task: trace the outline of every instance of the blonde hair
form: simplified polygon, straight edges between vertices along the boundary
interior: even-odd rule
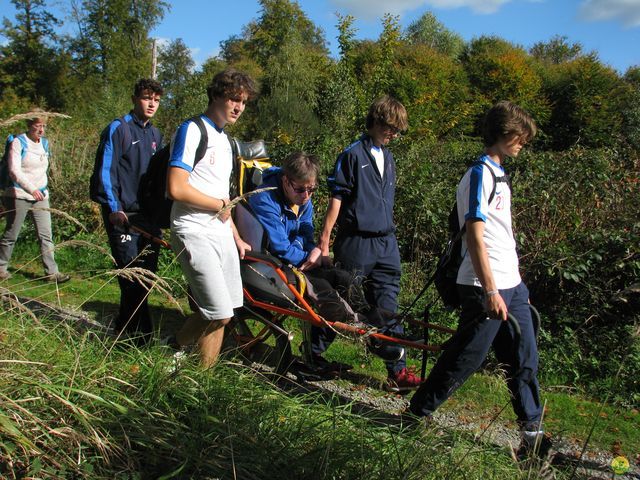
[[[392,127],[400,131],[405,131],[408,127],[408,116],[405,108],[401,102],[389,95],[385,95],[375,100],[371,105],[366,120],[366,128],[371,129],[375,124]]]

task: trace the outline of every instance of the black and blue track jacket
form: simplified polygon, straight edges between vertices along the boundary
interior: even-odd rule
[[[123,117],[113,121],[103,130],[90,183],[90,195],[92,200],[107,206],[111,212],[121,211],[130,212],[138,212],[140,208],[138,202],[138,190],[141,177],[147,170],[151,156],[162,147],[162,137],[159,130],[149,122],[145,125],[131,112]]]
[[[395,164],[392,154],[387,148],[383,146],[384,160],[384,177],[380,176],[374,159],[371,153],[372,139],[368,134],[363,134],[360,139],[349,146],[338,156],[333,173],[328,178],[329,187],[333,197],[341,200],[341,207],[337,222],[338,228],[337,236],[349,235],[382,236],[395,232],[395,226],[393,218],[393,209],[395,196],[396,174]]]

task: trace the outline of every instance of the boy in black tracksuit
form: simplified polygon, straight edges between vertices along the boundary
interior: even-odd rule
[[[159,247],[143,236],[126,228],[135,215],[135,223],[153,235],[161,235],[160,229],[146,221],[139,213],[138,190],[141,177],[147,170],[151,156],[162,147],[162,137],[158,129],[151,124],[150,120],[157,110],[163,90],[156,80],[142,79],[136,83],[132,97],[133,107],[132,111],[120,119],[116,119],[103,130],[90,183],[90,198],[100,204],[103,219],[112,253],[118,268],[139,267],[156,272]],[[119,276],[118,280],[121,292],[119,314],[115,322],[115,331],[143,334],[135,339],[140,343],[148,341],[153,330],[147,303],[148,290],[135,280]]]
[[[393,217],[396,177],[394,158],[386,145],[408,126],[406,110],[402,104],[392,97],[385,95],[374,102],[370,107],[366,123],[367,133],[341,153],[336,162],[333,174],[328,179],[332,194],[319,243],[324,259],[328,259],[331,233],[336,222],[338,227],[333,249],[336,262],[343,268],[365,277],[364,289],[368,304],[393,314],[397,312],[397,299],[400,289],[401,267]],[[403,350],[399,349],[399,360],[386,362],[388,374],[387,388],[392,391],[405,391],[419,387],[420,379],[407,369]],[[391,334],[403,334],[401,325],[396,325],[386,329]],[[390,324],[394,321],[390,318],[384,321]]]

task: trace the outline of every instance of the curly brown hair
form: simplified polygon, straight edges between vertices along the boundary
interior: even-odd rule
[[[235,99],[243,93],[247,95],[248,99],[254,98],[257,94],[257,87],[254,80],[247,74],[231,68],[227,68],[214,76],[211,83],[207,88],[207,94],[210,105],[215,98]]]

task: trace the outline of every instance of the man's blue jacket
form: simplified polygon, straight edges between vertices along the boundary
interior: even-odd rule
[[[282,172],[280,167],[271,167],[263,172],[263,183],[259,188],[276,187],[276,189],[258,193],[248,198],[248,202],[257,218],[265,229],[269,239],[269,252],[283,261],[294,266],[299,266],[304,262],[310,252],[314,247],[313,205],[311,200],[299,207],[298,216],[287,202],[282,186]]]
[[[158,129],[149,122],[145,125],[131,112],[120,119],[113,120],[103,131],[96,156],[93,174],[90,181],[90,196],[93,201],[108,206],[110,212],[122,211],[127,212],[138,212],[140,208],[138,202],[138,190],[141,177],[147,171],[151,156],[162,147],[162,137]]]

